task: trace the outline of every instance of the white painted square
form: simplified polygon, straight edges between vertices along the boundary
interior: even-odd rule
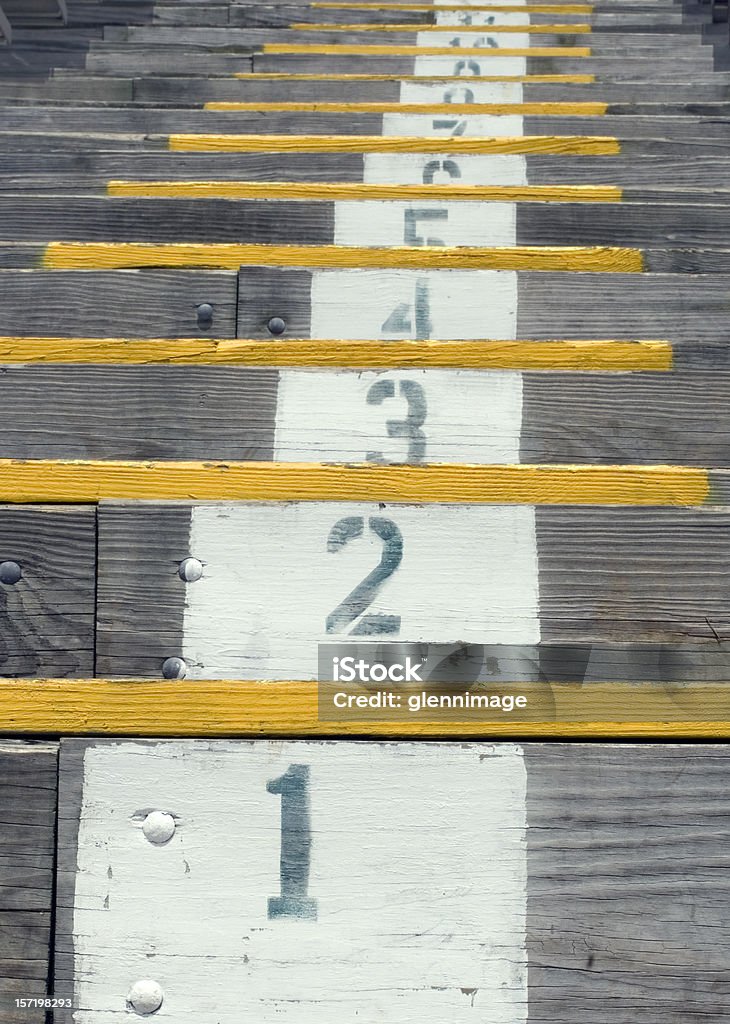
[[[470,81],[467,77],[463,82],[445,81],[428,82],[402,81],[400,87],[400,103],[430,103],[434,104],[445,103],[523,103],[523,84],[519,82],[486,82]]]
[[[417,33],[417,46],[452,46],[457,54],[460,48],[471,48],[476,47],[493,50],[500,49],[526,49],[539,43],[531,43],[532,35],[524,32],[489,33],[489,25],[479,27],[476,32],[472,31],[467,27],[459,31],[447,30],[443,32],[433,31]]]
[[[419,56],[414,59],[414,75],[436,78],[457,75],[467,78],[471,75],[491,75],[524,76],[527,72],[527,58],[522,56],[471,56],[459,55],[459,48],[454,48],[454,56],[446,55],[442,56],[430,55]]]
[[[517,273],[513,271],[409,270],[355,270],[340,271],[313,271],[311,283],[311,337],[325,339],[403,339],[421,336],[444,340],[477,339],[511,340],[516,338],[517,298]],[[419,295],[427,302],[428,323],[419,322],[417,306]],[[420,326],[431,330],[416,330]]]
[[[183,653],[190,678],[293,679],[317,678],[317,643],[347,638],[362,616],[340,630],[327,632],[327,619],[341,608],[355,588],[378,566],[387,549],[370,520],[384,518],[400,538],[401,556],[391,574],[384,579],[364,611],[367,615],[394,616],[400,620],[396,632],[376,632],[370,639],[489,643],[536,643],[539,639],[538,589],[534,507],[529,506],[453,505],[406,505],[332,501],[328,502],[248,503],[193,506],[190,554],[204,562],[203,578],[186,589]],[[345,519],[359,520],[362,534],[334,551],[327,550],[334,528]]]
[[[344,201],[335,203],[334,232],[334,245],[365,246],[442,245],[451,247],[468,246],[477,247],[500,246],[513,246],[516,242],[516,204],[499,202],[458,202],[417,200],[413,201]]]
[[[363,179],[365,183],[402,184],[420,184],[424,183],[474,185],[505,185],[518,186],[527,184],[526,158],[518,154],[461,155],[444,153],[438,154],[396,153],[373,153],[364,155],[364,172]]]
[[[467,27],[471,25],[479,28],[491,25],[523,27],[530,24],[530,15],[526,13],[516,12],[496,11],[492,12],[475,10],[474,12],[467,15],[457,11],[446,11],[436,12],[436,23],[459,27],[459,34],[466,34]]]
[[[471,115],[467,116],[459,114],[399,114],[389,113],[383,115],[382,135],[386,136],[427,137],[440,137],[445,139],[445,148],[448,148],[448,139],[457,135],[457,127],[464,125],[464,130],[458,132],[459,136],[486,138],[521,137],[524,133],[523,117],[516,115]]]
[[[127,992],[140,977],[160,984],[165,1000],[153,1019],[181,1024],[403,1024],[417,1021],[426,1024],[523,1024],[527,1014],[526,915],[526,776],[521,749],[513,744],[175,741],[150,744],[128,741],[91,747],[85,752],[74,909],[76,1024],[107,1024],[139,1019],[125,1007]],[[280,887],[281,797],[267,791],[267,783],[283,775],[292,764],[308,766],[311,839],[309,895],[317,901],[317,920],[268,919],[267,904]],[[133,816],[151,809],[165,810],[176,817],[176,833],[164,847],[148,843]]]
[[[281,371],[278,385],[274,460],[280,461],[329,462],[363,462],[371,455],[371,461],[400,462],[510,464],[519,462],[522,409],[522,375],[518,372],[423,369],[388,371]],[[425,407],[425,416],[414,441],[408,436],[389,436],[388,423],[405,424],[409,415],[418,420],[420,407]],[[419,407],[408,401],[408,385],[417,392]],[[384,386],[393,394],[383,399]],[[413,452],[423,453],[420,458],[412,458]]]

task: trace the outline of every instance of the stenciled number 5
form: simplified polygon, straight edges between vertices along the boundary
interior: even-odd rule
[[[380,562],[327,617],[325,630],[329,633],[343,632],[354,620],[359,620],[349,635],[398,634],[401,624],[400,615],[374,614],[363,614],[372,603],[386,581],[400,565],[403,557],[403,537],[397,525],[389,519],[373,516],[368,519],[368,528],[384,542]],[[351,541],[364,535],[364,516],[342,518],[331,529],[327,543],[327,551],[334,554],[340,551]]]

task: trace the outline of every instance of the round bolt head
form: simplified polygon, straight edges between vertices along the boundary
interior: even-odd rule
[[[267,328],[272,335],[282,335],[286,329],[286,323],[281,317],[273,317],[268,321]]]
[[[187,667],[185,662],[182,658],[176,657],[169,657],[163,662],[162,669],[164,679],[182,679],[186,677],[187,671]]]
[[[196,306],[197,318],[199,323],[208,322],[212,322],[214,311],[214,307],[208,303],[204,303]]]
[[[196,582],[202,577],[203,571],[202,563],[196,558],[188,556],[179,563],[178,574],[181,580],[185,582]]]
[[[21,578],[22,573],[19,564],[13,561],[4,561],[0,563],[0,583],[11,585],[17,583]]]
[[[153,1014],[159,1010],[163,1002],[164,996],[163,990],[156,981],[148,979],[142,979],[133,984],[127,997],[127,1002],[138,1015],[148,1015]]]
[[[145,837],[149,842],[155,845],[162,845],[169,842],[175,833],[176,827],[175,820],[172,815],[166,812],[158,811],[153,811],[147,815],[142,825],[142,830]]]

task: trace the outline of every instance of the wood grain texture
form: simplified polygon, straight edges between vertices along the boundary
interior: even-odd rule
[[[92,508],[63,509],[45,506],[18,508],[6,505],[0,511],[0,539],[2,559],[16,562],[21,568],[22,578],[14,585],[1,585],[0,601],[4,613],[0,618],[0,672],[6,676],[36,675],[49,672],[62,676],[88,675],[93,663],[94,629],[95,545],[95,516]],[[49,500],[42,495],[38,501]]]
[[[46,329],[50,321],[58,333],[76,335],[87,330],[101,334],[125,332],[135,336],[171,336],[202,338],[219,333],[235,336],[237,290],[235,273],[203,271],[185,272],[148,269],[143,273],[136,271],[89,272],[84,274],[57,272],[53,274],[6,270],[0,271],[0,314],[4,328],[22,334],[36,334]],[[197,307],[203,304],[213,305],[212,321],[198,322]]]
[[[668,342],[657,340],[622,342],[607,340],[583,341],[501,341],[483,340],[456,342],[421,340],[405,341],[273,340],[213,339],[207,340],[34,337],[0,337],[0,361],[5,365],[34,363],[100,365],[208,365],[366,369],[412,368],[525,369],[560,371],[667,371],[673,367],[673,349]]]
[[[316,681],[164,680],[117,677],[113,679],[63,680],[23,680],[13,687],[0,680],[0,719],[6,732],[24,732],[32,725],[36,732],[63,736],[164,737],[274,737],[341,736],[468,740],[565,738],[607,740],[628,737],[649,740],[709,739],[717,742],[730,737],[727,682],[649,685],[635,684],[603,684],[519,683],[519,691],[540,709],[539,720],[517,719],[484,711],[480,716],[414,714],[407,719],[385,719],[370,715],[332,720],[331,714],[321,715],[321,695]],[[66,992],[69,973],[68,944],[57,950],[57,993]],[[59,935],[72,931],[62,923],[68,909],[62,890],[75,878],[75,862],[66,881],[59,879]],[[60,832],[73,827],[74,819],[67,813],[60,821]],[[59,840],[59,863],[64,863],[64,839]]]
[[[455,1021],[470,1021],[474,1009],[462,988],[475,988],[487,999],[494,1024],[526,1019],[524,766],[517,748],[307,744],[202,744],[88,744],[83,755],[83,799],[78,832],[73,943],[79,1020],[124,1003],[131,979],[152,972],[164,980],[165,1004],[183,1020],[198,1019],[215,990],[216,1015],[222,1024],[232,1024],[243,1007],[255,1004],[260,1020],[320,1020],[323,1005],[335,1005],[343,1022],[357,1021],[361,1013],[391,1014],[394,1003],[408,1015],[425,1013],[424,1003]],[[317,921],[267,920],[267,899],[278,889],[280,799],[266,790],[268,781],[285,772],[292,761],[309,765],[313,828],[311,892],[317,897]],[[155,847],[145,839],[140,826],[148,807],[170,808],[177,820],[176,834],[166,847]],[[141,887],[145,903],[166,905],[175,923],[171,930],[157,913],[140,921],[135,911]],[[412,845],[416,836],[431,869],[422,872],[418,894],[412,893]],[[213,859],[207,846],[214,821],[228,820],[228,842]],[[450,933],[459,951],[440,953],[438,968],[433,965],[434,942]],[[181,923],[191,913],[199,920],[216,905],[215,923],[188,931]],[[455,828],[474,855],[453,860]],[[362,879],[372,900],[364,919],[359,886],[352,885],[353,876]],[[64,794],[78,784],[67,777],[64,752],[61,806],[69,815]],[[489,862],[498,880],[493,889],[484,888],[483,864]],[[286,962],[286,979],[272,987],[272,979]],[[209,786],[222,773],[233,785]],[[248,809],[245,817],[233,812],[241,798]],[[474,810],[471,827],[462,822],[467,808]],[[357,936],[356,954],[343,938]],[[376,972],[381,979],[377,990],[368,981]],[[491,921],[489,937],[482,932],[485,916]],[[482,828],[483,815],[489,815],[493,827]],[[154,946],[153,964],[144,954]],[[98,841],[108,855],[98,858]],[[200,938],[208,952],[201,961]],[[209,987],[220,971],[221,983]]]
[[[705,274],[607,274],[517,273],[478,271],[480,278],[458,272],[447,274],[422,271],[430,296],[429,324],[422,325],[422,333],[443,340],[484,336],[552,340],[556,338],[584,340],[588,328],[596,338],[617,337],[627,340],[658,335],[667,340],[686,343],[676,357],[676,366],[719,369],[729,366],[725,341],[727,330],[727,294],[723,276]],[[238,332],[242,338],[270,340],[267,322],[274,316],[284,318],[287,338],[358,339],[414,337],[419,323],[401,324],[397,331],[382,327],[391,312],[403,303],[412,320],[417,277],[409,271],[327,271],[257,266],[240,269]],[[459,316],[453,316],[453,298],[459,298]]]
[[[726,831],[724,818],[729,764],[725,746],[638,746],[549,744],[526,746],[528,839],[528,938],[530,1018],[548,1024],[568,1024],[589,1018],[597,1024],[625,1024],[640,1019],[648,1024],[679,1022],[721,1024],[727,997],[726,962]]]
[[[642,252],[636,249],[613,247],[569,247],[523,246],[480,248],[413,247],[395,246],[388,248],[322,245],[318,246],[274,245],[198,244],[170,243],[158,245],[141,243],[98,243],[52,242],[42,248],[41,259],[36,248],[23,249],[19,246],[0,246],[0,250],[16,251],[22,265],[41,266],[47,270],[88,270],[173,267],[221,269],[235,269],[244,264],[291,267],[428,269],[439,270],[518,270],[608,273],[641,273],[644,268]]]
[[[0,931],[0,1011],[4,1024],[44,1024],[46,1011],[39,1009],[16,1009],[14,999],[24,996],[44,997],[48,990],[51,911],[52,907],[57,786],[57,743],[0,741]]]
[[[278,198],[275,187],[268,198],[207,197],[204,183],[199,196],[194,185],[188,195],[115,196],[92,198],[0,198],[0,218],[8,234],[16,241],[49,242],[43,265],[50,269],[73,269],[71,259],[89,259],[91,268],[103,268],[107,259],[125,258],[161,261],[155,265],[200,265],[231,269],[256,260],[256,244],[277,254],[288,251],[294,264],[309,247],[338,246],[332,253],[332,265],[337,266],[339,248],[396,246],[401,250],[388,261],[382,253],[363,255],[362,265],[421,266],[465,269],[465,263],[489,265],[489,247],[516,246],[515,261],[501,263],[504,269],[589,269],[602,266],[626,272],[639,262],[632,248],[670,251],[680,247],[725,250],[730,229],[730,208],[717,201],[695,202],[617,204],[615,192],[572,199],[571,194],[521,192],[515,187],[516,199],[494,193],[490,201],[500,205],[466,207],[468,193],[457,191],[452,201],[445,196],[428,200],[421,186],[421,195],[388,198],[387,187],[374,186],[374,192],[385,191],[386,198],[368,198],[370,186],[343,188],[341,201],[323,197],[337,188],[325,184],[318,198],[282,185],[280,193],[295,192],[291,199]],[[411,235],[424,236],[424,243],[409,243],[408,217],[426,217],[434,209],[440,212],[435,242],[418,258],[416,247],[425,245],[430,225],[414,227]],[[432,250],[441,245],[438,257]],[[174,194],[176,184],[166,188]],[[244,238],[247,245],[234,244]]]
[[[709,475],[706,469],[672,466],[431,465],[347,466],[305,463],[148,462],[38,459],[31,461],[0,459],[0,498],[6,502],[23,503],[45,500],[74,503],[114,499],[277,501],[368,500],[377,495],[377,500],[409,504],[474,503],[683,506],[721,503],[714,498],[712,487],[723,488],[723,470]]]

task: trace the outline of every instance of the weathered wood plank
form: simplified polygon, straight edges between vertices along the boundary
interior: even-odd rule
[[[155,945],[154,975],[165,973],[165,999],[183,1019],[196,1019],[209,1000],[210,984],[220,969],[227,978],[216,999],[216,1014],[228,1024],[254,1002],[259,1020],[318,1020],[327,1005],[344,1021],[355,1021],[360,1013],[423,1012],[426,1003],[456,1022],[472,1019],[472,1000],[461,989],[474,986],[487,1000],[494,1023],[512,1021],[525,1004],[524,923],[525,906],[524,771],[519,750],[445,747],[285,744],[276,758],[270,745],[215,745],[216,762],[238,780],[211,797],[217,814],[226,814],[233,791],[244,797],[259,826],[237,815],[222,852],[227,864],[216,868],[202,846],[200,788],[210,771],[209,745],[123,745],[116,756],[100,744],[83,752],[83,782],[79,784],[80,743],[64,749],[62,814],[78,826],[75,879],[65,898],[75,909],[73,933],[61,939],[61,952],[73,951],[77,964],[88,949],[88,972],[74,971],[80,1012],[124,1005],[131,979],[151,974],[144,952]],[[270,779],[285,773],[293,760],[308,763],[311,810],[317,837],[313,846],[312,902],[301,901],[318,917],[295,921],[267,916],[267,900],[278,892],[280,799],[266,789]],[[155,905],[160,898],[199,913],[203,888],[224,896],[201,964],[197,936],[188,942],[177,922],[170,933],[154,914],[135,927],[129,915],[141,882]],[[467,806],[488,810],[493,827],[486,831],[479,825],[457,827],[474,856],[449,866],[449,884],[437,868],[453,842],[453,829]],[[149,844],[140,825],[147,808],[158,805],[175,813],[185,850],[176,836],[165,848]],[[406,854],[416,836],[434,870],[422,875],[418,897],[404,894],[412,885]],[[442,935],[444,906],[459,948],[458,956],[446,956],[433,974],[434,935]],[[490,895],[483,885],[482,864],[500,862],[499,882]],[[272,988],[271,962],[287,966],[285,985]],[[360,911],[363,885],[371,892],[373,907],[366,923]],[[343,819],[356,839],[343,859]],[[358,958],[352,959],[343,935],[358,934]],[[81,789],[84,800],[82,814],[67,793]],[[80,905],[103,906],[108,895],[108,913],[83,912]],[[123,814],[123,822],[110,831],[112,806]],[[93,837],[101,837],[108,854],[101,863]],[[372,842],[359,832],[366,816],[370,819]],[[459,800],[445,799],[457,779]],[[192,783],[185,797],[180,769]],[[92,788],[99,787],[94,810],[89,807]],[[117,924],[116,939],[106,932],[113,919]],[[150,787],[151,756],[158,781]],[[486,941],[480,921],[492,921]],[[179,872],[169,870],[170,856],[179,862]],[[424,771],[434,782],[421,788]],[[383,778],[373,805],[374,783]],[[373,971],[380,975],[377,990],[372,985]],[[138,939],[124,938],[131,927]],[[244,847],[252,858],[240,860]],[[380,824],[372,831],[372,814]]]
[[[654,249],[688,247],[725,249],[730,231],[730,205],[623,203],[522,202],[518,203],[423,200],[362,200],[324,201],[275,199],[81,198],[36,198],[4,197],[0,199],[0,219],[4,235],[18,241],[199,242],[368,246],[439,245],[452,246],[633,246]]]
[[[30,149],[3,154],[0,164],[0,188],[4,193],[36,191],[51,194],[104,189],[108,180],[122,176],[129,179],[196,180],[323,182],[420,183],[425,166],[433,157],[414,159],[410,167],[404,160],[398,169],[393,161],[373,154],[272,152],[268,153],[192,153],[115,150],[112,144],[80,152]],[[531,154],[523,158],[502,156],[490,159],[489,181],[495,184],[553,185],[561,180],[575,184],[615,185],[650,196],[665,188],[677,188],[686,196],[702,194],[698,187],[724,193],[730,181],[730,160],[721,156],[686,156],[668,153],[664,156],[624,157],[571,156],[567,167],[565,155]],[[469,168],[478,162],[461,158],[460,167],[464,184],[474,180]],[[445,182],[449,175],[436,174],[433,180]],[[712,202],[712,192],[706,198]]]
[[[3,458],[193,459],[363,462],[379,450],[387,461],[477,463],[499,462],[677,464],[730,467],[730,375],[727,371],[621,374],[454,370],[308,371],[229,367],[73,367],[73,389],[68,387],[68,366],[5,367],[0,382],[0,427]],[[410,411],[409,388],[427,405],[418,443],[388,435],[388,423]],[[681,353],[689,362],[694,352]],[[37,394],[46,396],[40,408]],[[379,405],[371,400],[383,393]]]
[[[152,270],[143,272],[104,272],[79,275],[74,273],[37,274],[20,271],[3,271],[0,275],[0,316],[5,329],[19,334],[44,332],[51,323],[57,333],[75,335],[89,331],[136,336],[204,337],[214,335],[235,336],[237,292],[235,273],[205,271],[189,272]],[[199,312],[201,307],[212,306],[212,311],[204,310],[206,317]]]
[[[726,828],[717,810],[725,807],[729,765],[727,748],[720,746],[677,746],[553,745],[526,745],[528,845],[528,934],[529,1020],[549,1024],[569,1024],[589,1018],[597,1024],[629,1024],[639,1018],[647,1024],[667,1024],[670,1020],[721,1024],[728,993],[725,966],[727,941]]]
[[[132,979],[160,978],[165,1002],[184,1020],[207,1012],[210,977],[226,972],[215,1007],[222,1024],[230,1024],[260,990],[257,1013],[263,1022],[296,1013],[298,1019],[317,1020],[336,992],[338,1020],[352,1021],[368,1006],[393,1009],[385,999],[394,962],[410,986],[397,1005],[416,999],[426,961],[431,984],[434,933],[439,939],[444,923],[430,923],[436,905],[460,938],[458,961],[440,956],[438,1010],[455,1020],[470,1018],[488,993],[490,1020],[570,1024],[588,1015],[599,1024],[628,1024],[639,1015],[650,1024],[672,1019],[718,1023],[723,1019],[727,929],[723,923],[726,829],[718,823],[727,788],[727,754],[721,746],[436,745],[220,742],[115,743],[66,741],[63,746],[61,792],[63,873],[59,893],[65,928],[58,942],[58,987],[76,978],[82,1013],[124,1006]],[[286,988],[273,984],[269,938],[287,925],[267,918],[267,899],[278,891],[280,803],[266,785],[295,762],[309,766],[310,813],[317,826],[311,848],[311,898],[317,900],[318,920],[297,922],[297,944],[288,955]],[[368,925],[359,924],[357,962],[338,952],[320,960],[318,953],[360,909],[361,883],[353,887],[351,878],[365,879],[372,896]],[[399,854],[416,834],[430,866],[418,893],[440,892],[436,903],[396,895],[413,880],[409,857]],[[144,839],[142,820],[153,809],[173,814],[174,834],[165,847]],[[204,964],[193,953],[187,920],[211,919],[211,905],[218,908]],[[509,982],[493,996],[489,987],[499,975],[490,951],[496,935],[513,966]],[[465,900],[478,889],[478,907],[492,922],[485,956],[482,922]],[[228,821],[227,841],[211,843],[209,821]],[[376,994],[364,987],[363,962],[382,979]],[[480,979],[470,959],[470,936],[480,936]],[[140,901],[166,907],[165,916],[135,913]],[[454,860],[452,818],[466,855]],[[498,876],[484,874],[484,862],[501,865]],[[387,963],[379,954],[398,934]],[[249,813],[242,817],[235,809],[243,794]],[[156,969],[143,954],[154,945]],[[398,906],[400,917],[395,930],[390,906]],[[492,828],[482,828],[484,802]],[[403,920],[412,939],[403,947]],[[394,806],[399,820],[386,829]],[[277,935],[277,965],[284,939]]]
[[[49,964],[51,911],[52,907],[57,783],[57,744],[5,740],[0,743],[0,910],[0,1013],[5,1024],[44,1024],[46,1011],[37,1008],[25,1009],[16,1008],[14,1000],[21,997],[44,997],[47,992]]]
[[[2,586],[0,597],[3,613],[0,619],[0,672],[5,676],[56,674],[67,676],[88,675],[93,666],[93,638],[95,559],[95,516],[92,508],[14,507],[4,505],[0,511],[0,541],[3,559],[19,567],[20,577]]]
[[[369,606],[350,606],[347,595],[375,563],[383,543],[364,527],[363,538],[342,548],[328,543],[337,524],[378,516],[395,530],[402,559],[393,567],[382,595],[372,595],[372,623],[354,634],[380,640],[510,644],[553,643],[713,643],[729,626],[724,596],[727,580],[716,566],[726,564],[730,528],[726,512],[691,509],[574,509],[456,506],[404,506],[330,502],[314,504],[158,506],[104,504],[100,519],[98,670],[101,675],[160,677],[166,658],[183,658],[189,679],[317,678],[317,642],[343,640]],[[177,566],[190,555],[203,563],[203,579],[185,584],[175,575]],[[149,555],[143,567],[126,556],[141,545]],[[283,577],[270,571],[284,560],[288,570]],[[342,607],[348,627],[333,613]],[[652,551],[651,563],[636,555]],[[244,576],[235,567],[246,564]]]
[[[428,277],[423,280],[429,291],[429,316],[420,323],[424,335],[445,339],[470,337],[551,338],[615,337],[624,339],[658,337],[677,342],[721,342],[727,335],[728,315],[726,286],[722,277],[655,274],[616,274],[602,275],[517,272],[516,279],[499,273],[477,279],[464,275]],[[272,316],[284,319],[286,337],[315,337],[324,338],[415,337],[419,326],[414,320],[417,275],[403,271],[390,273],[364,271],[337,273],[288,268],[245,267],[240,271],[238,327],[239,337],[272,338],[267,325]],[[386,320],[401,303],[403,324],[384,328]],[[711,350],[714,366],[724,365],[721,344]],[[461,312],[457,328],[453,323],[453,304],[456,298]]]

